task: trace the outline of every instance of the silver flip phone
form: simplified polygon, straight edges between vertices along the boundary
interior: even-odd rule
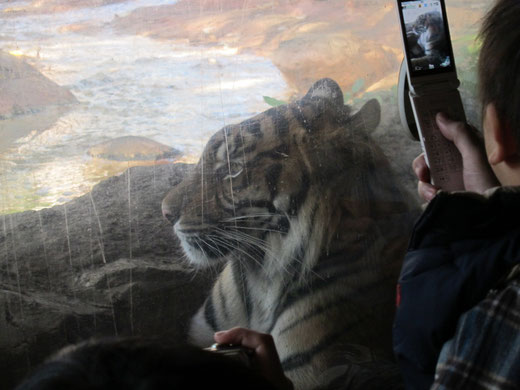
[[[447,113],[452,119],[465,122],[465,112],[458,89],[460,83],[457,77],[444,0],[396,0],[400,23],[407,68],[407,74],[409,86],[409,95],[421,143],[432,178],[432,184],[446,191],[464,190],[462,170],[462,158],[458,150],[453,143],[444,137],[437,126],[435,118],[437,113],[442,112]]]

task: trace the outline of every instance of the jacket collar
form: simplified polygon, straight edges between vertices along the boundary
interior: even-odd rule
[[[441,191],[428,205],[416,224],[411,239],[409,249],[412,250],[419,247],[427,247],[431,245],[438,245],[439,241],[447,243],[470,238],[474,239],[498,236],[520,227],[520,187],[499,187],[488,190],[484,195],[470,192],[456,192],[450,193]]]

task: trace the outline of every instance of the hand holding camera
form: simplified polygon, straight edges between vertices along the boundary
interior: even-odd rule
[[[223,331],[215,333],[214,338],[218,345],[213,347],[217,353],[219,349],[223,351],[227,351],[234,350],[233,354],[245,354],[248,356],[250,367],[258,372],[267,379],[280,390],[294,390],[293,384],[285,375],[282,368],[277,350],[272,336],[243,328],[234,328],[227,331]]]

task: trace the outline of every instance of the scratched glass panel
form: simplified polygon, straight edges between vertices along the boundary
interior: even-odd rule
[[[394,1],[382,0],[264,0],[1,0],[0,5],[0,312],[0,388],[10,388],[48,355],[62,346],[95,336],[154,335],[183,342],[189,337],[201,346],[211,342],[209,335],[195,336],[190,320],[202,304],[227,261],[237,265],[232,270],[248,287],[242,292],[245,313],[222,313],[215,301],[215,318],[206,318],[215,329],[238,325],[272,333],[283,348],[280,353],[286,363],[294,350],[283,334],[281,296],[272,294],[285,285],[287,297],[303,286],[329,286],[328,277],[337,270],[323,259],[362,258],[364,270],[381,270],[389,265],[380,261],[392,257],[391,269],[381,273],[391,290],[376,291],[357,302],[361,284],[344,291],[356,307],[375,305],[380,317],[391,318],[395,273],[419,204],[410,165],[421,146],[404,133],[398,113],[397,80],[403,56]],[[476,31],[490,1],[450,0],[447,8],[464,103],[470,123],[479,124],[475,70],[479,47]],[[386,345],[387,339],[376,328],[362,337]],[[328,298],[324,295],[301,310],[316,313]],[[265,275],[255,286],[248,284],[253,273]],[[337,322],[346,329],[348,324],[326,316],[321,323]],[[243,320],[221,321],[223,315]],[[369,329],[361,317],[357,326]],[[314,84],[325,77],[334,81]]]

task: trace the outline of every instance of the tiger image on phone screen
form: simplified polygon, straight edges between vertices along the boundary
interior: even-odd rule
[[[413,23],[407,24],[407,37],[411,54],[412,54],[411,62],[414,67],[418,67],[422,69],[426,68],[430,65],[437,67],[446,61],[448,54],[448,49],[446,39],[446,34],[441,14],[437,11],[423,13],[417,17]]]

